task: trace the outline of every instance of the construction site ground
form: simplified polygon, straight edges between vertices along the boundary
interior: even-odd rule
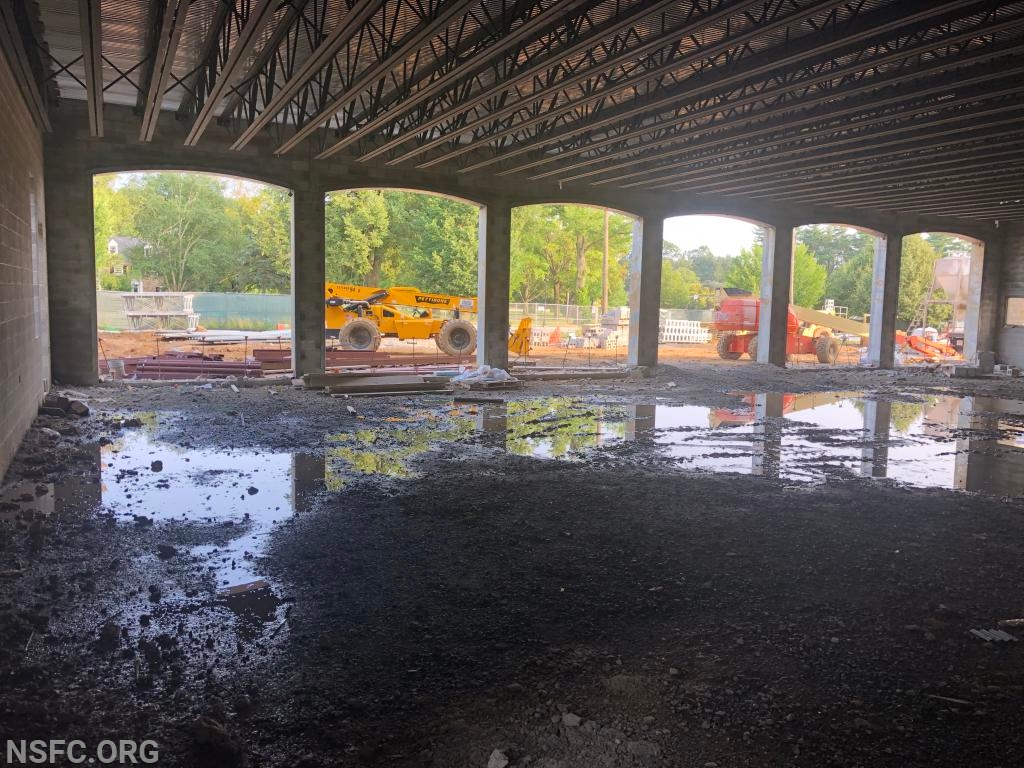
[[[223,355],[225,360],[243,360],[247,355],[251,356],[253,348],[270,349],[290,349],[289,342],[271,342],[263,341],[235,344],[205,344],[184,340],[165,340],[152,332],[113,333],[99,332],[99,357],[101,364],[106,360],[140,357],[176,351],[194,352]],[[534,347],[529,358],[545,365],[562,365],[572,367],[625,363],[627,358],[626,347],[607,349],[592,348]],[[750,363],[749,357],[734,361],[722,361],[713,344],[662,344],[659,349],[659,358],[664,362],[703,361],[729,365],[746,365]],[[393,355],[418,355],[439,353],[433,340],[412,342],[384,339],[380,351]],[[841,348],[838,363],[853,366],[859,361],[860,348],[848,345]],[[820,365],[813,355],[796,355],[793,361],[798,366],[815,366]]]
[[[8,472],[0,517],[0,710],[6,731],[20,739],[149,739],[159,744],[161,766],[384,766],[592,768],[596,766],[872,766],[1015,766],[1024,763],[1024,642],[987,642],[968,632],[1024,617],[1023,579],[1024,503],[1019,495],[956,491],[951,476],[934,484],[864,478],[825,454],[886,448],[850,429],[787,420],[781,460],[802,445],[801,476],[751,474],[770,431],[736,426],[751,439],[737,452],[708,418],[747,420],[755,393],[828,393],[854,421],[871,401],[924,411],[975,397],[1024,400],[1021,380],[953,380],[918,368],[891,372],[835,367],[806,369],[695,361],[659,367],[652,378],[531,384],[496,404],[429,396],[343,399],[285,386],[111,384],[71,393],[93,409],[87,417],[40,416]],[[953,428],[937,438],[926,429],[914,438],[926,462],[946,455],[951,466],[966,431]],[[681,462],[675,454],[694,435],[707,442],[700,461]],[[715,463],[732,452],[747,471],[718,471]],[[911,435],[895,430],[890,461]],[[646,432],[641,420],[653,412],[664,427]]]

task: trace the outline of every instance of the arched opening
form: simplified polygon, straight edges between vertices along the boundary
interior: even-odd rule
[[[968,361],[977,362],[979,347],[979,326],[983,310],[982,289],[982,274],[984,266],[985,245],[983,241],[958,233],[933,231],[906,235],[903,240],[897,327],[910,335],[919,335],[951,348]],[[905,350],[905,362],[912,362],[918,357],[912,348]]]
[[[389,188],[361,188],[332,191],[325,194],[325,305],[326,363],[328,368],[357,360],[380,361],[393,356],[396,362],[462,365],[474,361],[478,342],[478,300],[480,205],[457,197],[418,190]]]
[[[557,202],[520,205],[512,209],[510,243],[509,317],[510,331],[530,325],[531,357],[551,366],[574,367],[624,363],[628,358],[631,286],[638,219],[628,213],[598,206]],[[517,351],[512,349],[512,360],[516,359]]]
[[[671,362],[734,362],[758,359],[758,324],[766,248],[770,247],[774,233],[768,224],[754,219],[729,214],[704,213],[675,216],[665,220],[662,256],[659,340],[659,358]],[[723,313],[736,314],[728,323],[723,320]]]
[[[188,171],[144,170],[93,175],[93,242],[97,297],[96,319],[100,375],[164,379],[263,375],[256,351],[260,348],[290,349],[292,325],[292,194],[288,189],[240,177]]]

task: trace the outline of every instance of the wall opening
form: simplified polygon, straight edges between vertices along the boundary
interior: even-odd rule
[[[200,375],[260,375],[262,371],[255,354],[260,348],[289,349],[292,322],[291,281],[291,236],[292,202],[289,190],[249,180],[194,172],[140,172],[95,175],[93,181],[98,350],[101,375],[135,375],[141,378],[193,378]]]
[[[479,337],[477,303],[480,206],[467,201],[442,195],[402,189],[355,189],[328,192],[325,201],[325,326],[328,367],[350,359],[353,352],[408,356],[409,361],[470,363],[474,358]]]
[[[512,212],[509,299],[510,330],[518,329],[524,318],[529,318],[531,342],[530,357],[543,360],[548,364],[568,367],[625,361],[628,352],[631,254],[634,248],[635,217],[610,209],[578,204],[545,203],[515,207]],[[516,353],[513,349],[509,358],[515,363]]]

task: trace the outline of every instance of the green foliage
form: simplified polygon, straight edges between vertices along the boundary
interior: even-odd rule
[[[850,316],[861,317],[870,312],[871,289],[873,277],[874,252],[860,252],[846,261],[827,277],[825,293],[827,297],[835,299],[838,305],[848,307]]]
[[[794,252],[793,277],[793,303],[799,306],[814,308],[818,308],[824,297],[827,274],[826,268],[820,264],[806,246],[798,243]]]
[[[726,287],[738,288],[749,291],[756,296],[760,294],[763,246],[756,245],[749,249],[743,249],[738,256],[734,259],[725,281]]]
[[[952,256],[972,252],[972,245],[968,242],[951,234],[943,233],[929,233],[927,236],[927,242],[940,257]]]
[[[907,328],[919,314],[934,274],[934,264],[940,258],[927,239],[918,234],[903,237],[897,322],[902,327]],[[949,316],[949,306],[932,307],[926,322],[931,325],[941,325]],[[939,299],[942,295],[939,290],[933,295]]]
[[[676,309],[706,308],[713,299],[713,294],[704,287],[691,265],[688,254],[669,241],[663,243],[663,254],[661,284],[661,307]],[[703,245],[702,250],[710,255],[710,251]]]
[[[793,303],[800,306],[816,308],[824,296],[827,275],[824,267],[817,262],[805,245],[798,245],[794,253],[793,276]],[[756,296],[760,294],[763,246],[758,244],[749,250],[744,249],[736,259],[727,277],[726,286],[749,290]]]
[[[286,191],[270,187],[244,188],[238,194],[229,194],[225,181],[213,176],[182,173],[148,173],[123,177],[99,176],[94,179],[94,210],[97,270],[102,287],[117,290],[128,290],[131,279],[158,278],[168,290],[259,292],[287,292],[290,286],[291,201]],[[116,235],[137,237],[151,247],[112,257],[107,254],[107,240]],[[130,275],[112,280],[108,268],[115,261],[130,261]]]
[[[874,236],[842,225],[827,224],[807,226],[797,229],[797,243],[806,246],[830,276],[845,263],[866,253],[872,256],[874,249]]]
[[[535,205],[513,209],[511,238],[511,296],[514,301],[591,305],[601,300],[604,241],[604,210],[582,206],[555,205]],[[627,217],[612,212],[609,216],[609,305],[626,304],[629,258],[632,242],[632,221]]]
[[[335,282],[375,285],[382,283],[389,265],[386,258],[387,252],[383,247],[389,226],[389,211],[382,192],[374,190],[358,190],[331,193],[326,202],[325,218],[326,272],[327,280]]]

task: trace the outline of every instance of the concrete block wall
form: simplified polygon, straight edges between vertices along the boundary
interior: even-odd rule
[[[996,314],[997,350],[997,360],[1002,363],[1024,367],[1024,327],[1005,326],[1005,300],[1010,297],[1024,297],[1024,226],[1016,224],[1007,228],[1002,243],[1001,291]]]
[[[0,52],[0,159],[0,477],[4,474],[36,412],[49,381],[49,332],[47,314],[47,278],[44,215],[42,138],[25,107],[8,63]]]

